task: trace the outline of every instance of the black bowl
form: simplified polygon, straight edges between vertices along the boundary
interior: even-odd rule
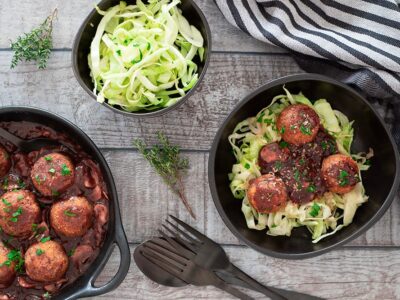
[[[144,110],[136,112],[127,112],[116,106],[112,106],[104,102],[103,105],[114,111],[128,116],[141,117],[152,117],[162,115],[182,105],[195,91],[204,77],[209,64],[211,51],[211,31],[205,16],[197,5],[194,0],[181,0],[179,7],[182,11],[182,14],[187,18],[191,25],[194,25],[202,33],[204,40],[204,46],[205,50],[203,62],[195,61],[198,66],[199,79],[195,85],[185,96],[172,106],[158,110],[148,111]],[[96,96],[93,92],[94,88],[88,63],[88,57],[91,43],[96,31],[102,16],[94,9],[86,18],[80,28],[75,38],[72,50],[72,63],[75,76],[79,83],[83,88],[92,98],[96,100]],[[105,10],[119,4],[121,0],[103,0],[97,5],[100,9]],[[134,1],[126,1],[129,3]]]
[[[235,236],[250,247],[260,252],[274,257],[291,259],[311,257],[324,253],[355,238],[365,231],[378,221],[389,207],[399,186],[400,178],[400,170],[399,155],[394,141],[381,118],[371,105],[358,93],[344,84],[324,76],[313,74],[299,74],[278,79],[268,83],[252,93],[239,103],[223,123],[214,140],[209,160],[209,183],[213,199],[219,213],[225,223]],[[369,200],[358,209],[352,224],[333,235],[322,240],[316,244],[312,243],[310,234],[306,228],[302,227],[293,229],[291,237],[276,237],[266,235],[266,231],[260,231],[248,229],[243,215],[241,211],[241,200],[235,199],[230,191],[228,176],[235,161],[228,138],[237,123],[249,117],[254,115],[269,104],[273,97],[283,93],[283,84],[292,93],[302,92],[311,99],[315,100],[325,98],[330,102],[334,109],[338,109],[347,115],[350,120],[355,120],[354,126],[355,134],[351,152],[368,151],[369,147],[373,148],[375,155],[372,159],[372,165],[370,169],[363,173],[363,181]]]
[[[130,251],[121,220],[116,187],[110,170],[105,159],[99,150],[90,138],[76,126],[67,120],[59,116],[41,109],[26,107],[4,107],[0,109],[0,121],[28,121],[33,122],[47,126],[57,131],[62,132],[73,138],[82,148],[87,153],[98,163],[102,172],[109,194],[109,217],[108,230],[105,238],[104,243],[98,256],[85,273],[72,284],[62,288],[59,292],[53,299],[68,300],[99,295],[109,292],[119,286],[126,276],[128,272],[130,264]],[[100,287],[95,287],[94,282],[105,266],[114,248],[115,244],[118,246],[121,259],[119,268],[115,276],[106,284]]]

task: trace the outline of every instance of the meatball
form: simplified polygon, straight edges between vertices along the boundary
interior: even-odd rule
[[[18,190],[12,191],[6,193],[1,196],[0,207],[0,225],[4,232],[15,237],[25,237],[32,233],[32,225],[40,221],[41,215],[41,211],[34,194],[26,190]]]
[[[344,194],[350,192],[355,186],[359,181],[359,170],[356,162],[349,156],[341,154],[336,154],[327,157],[323,160],[322,165],[321,173],[326,186],[332,192],[340,194]]]
[[[318,132],[320,125],[320,120],[318,114],[310,107],[306,105],[300,104],[291,105],[284,109],[280,114],[277,120],[277,127],[282,136],[283,140],[289,143],[299,146],[310,142],[314,140]]]
[[[82,236],[85,234],[92,224],[93,211],[93,207],[85,197],[72,197],[67,200],[60,201],[52,205],[50,213],[50,221],[51,225],[58,234],[68,237],[77,237]]]
[[[275,212],[285,206],[288,198],[287,193],[284,182],[283,183],[282,179],[272,174],[266,174],[252,181],[247,191],[247,195],[249,202],[258,212],[263,213],[270,213]]]
[[[31,178],[33,183],[35,187],[42,195],[47,196],[57,196],[64,191],[74,183],[75,172],[73,163],[68,157],[62,154],[58,153],[53,153],[40,157],[35,163],[32,168],[31,173]]]
[[[11,250],[5,246],[1,241],[0,243],[0,288],[5,288],[9,286],[13,281],[15,277],[16,274],[15,269],[15,262],[12,262],[9,264],[5,262],[9,261],[8,256]]]
[[[258,162],[258,163],[261,168],[261,172],[263,173],[267,173],[271,171],[276,171],[282,167],[276,163],[281,162],[282,162],[287,160],[289,156],[289,150],[286,148],[282,148],[278,145],[279,144],[274,142],[266,145],[262,147],[259,153]]]
[[[49,240],[51,241],[41,242],[37,243],[29,247],[25,255],[25,264],[26,272],[30,279],[40,282],[52,282],[60,280],[64,275],[68,268],[68,258],[63,248],[59,243]]]
[[[0,145],[0,177],[1,177],[5,176],[8,172],[11,166],[11,161],[8,153],[4,148],[4,147]]]

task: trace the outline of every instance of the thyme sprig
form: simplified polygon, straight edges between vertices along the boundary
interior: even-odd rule
[[[17,67],[18,63],[24,60],[27,61],[35,61],[37,64],[39,69],[43,69],[47,67],[47,62],[51,53],[52,45],[52,39],[53,21],[57,15],[57,8],[52,13],[52,14],[47,17],[44,22],[37,27],[33,29],[28,33],[26,33],[21,36],[19,36],[15,42],[11,42],[11,48],[14,52],[14,54],[11,63],[11,68]]]
[[[183,183],[182,176],[185,174],[189,167],[189,162],[187,158],[182,158],[180,155],[180,148],[175,145],[171,145],[167,137],[162,133],[158,132],[157,136],[160,143],[159,145],[155,145],[149,148],[144,141],[138,139],[133,141],[134,146],[136,146],[141,154],[147,159],[169,188],[179,196],[188,211],[193,218],[196,218],[194,213],[187,200]]]

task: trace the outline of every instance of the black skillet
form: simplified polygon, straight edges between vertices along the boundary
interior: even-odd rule
[[[109,192],[109,220],[108,229],[104,243],[98,256],[85,273],[72,284],[64,287],[51,299],[69,300],[86,297],[91,297],[107,293],[119,286],[126,276],[128,272],[130,264],[130,251],[121,220],[117,193],[114,181],[110,170],[102,154],[90,138],[81,130],[76,126],[67,120],[59,116],[44,110],[30,107],[2,107],[0,110],[0,121],[28,121],[33,122],[47,126],[59,132],[63,132],[72,137],[83,149],[87,153],[98,163],[100,167]],[[116,244],[119,248],[121,260],[119,268],[115,276],[109,282],[102,286],[96,287],[94,283],[106,264]]]

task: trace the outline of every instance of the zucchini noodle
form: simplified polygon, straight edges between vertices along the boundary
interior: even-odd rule
[[[198,81],[199,76],[196,61],[201,62],[204,57],[203,38],[199,30],[188,22],[178,7],[180,0],[150,0],[145,5],[141,0],[137,0],[135,5],[128,5],[122,1],[117,5],[105,11],[97,10],[99,14],[103,15],[91,44],[88,60],[96,96],[98,102],[106,102],[112,106],[118,106],[127,111],[132,112],[142,110],[153,110],[171,106],[180,100]]]
[[[259,213],[249,203],[246,193],[250,180],[261,176],[260,168],[257,164],[259,152],[264,145],[274,142],[279,142],[281,138],[276,126],[276,120],[283,109],[290,105],[297,104],[304,104],[313,108],[319,116],[322,126],[335,138],[339,153],[351,156],[357,163],[360,171],[369,170],[369,159],[374,155],[371,148],[368,153],[351,154],[350,150],[354,135],[353,124],[342,112],[333,109],[327,100],[323,99],[318,100],[313,103],[302,94],[292,94],[284,88],[285,94],[274,97],[269,105],[263,109],[255,116],[238,123],[233,132],[228,138],[237,161],[232,167],[232,171],[229,175],[230,188],[234,197],[242,200],[242,209],[248,228],[258,230],[268,229],[266,234],[274,236],[290,236],[293,228],[304,226],[310,231],[313,243],[317,243],[322,239],[335,233],[351,223],[358,207],[368,200],[362,182],[361,172],[359,176],[360,180],[352,191],[342,195],[330,192],[326,192],[321,196],[308,203],[302,204],[297,204],[290,201],[280,211],[273,213]]]

